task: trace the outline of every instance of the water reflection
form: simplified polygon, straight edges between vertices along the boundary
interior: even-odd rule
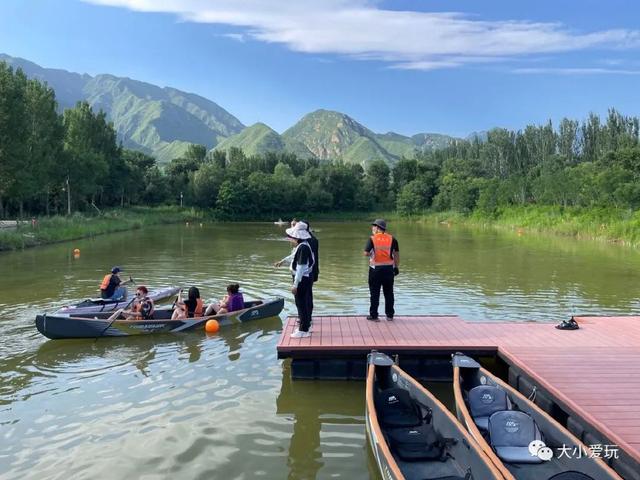
[[[0,477],[10,479],[71,477],[76,478],[239,478],[376,478],[377,472],[367,451],[364,428],[364,384],[360,382],[291,382],[288,362],[277,361],[275,349],[283,323],[279,317],[226,327],[210,338],[202,332],[92,340],[45,340],[34,328],[35,312],[55,309],[78,299],[94,296],[105,269],[121,263],[136,280],[147,285],[197,285],[206,299],[219,299],[228,283],[238,280],[248,298],[286,297],[284,316],[294,312],[287,269],[274,269],[271,263],[289,253],[280,228],[270,224],[215,224],[194,228],[181,225],[157,227],[0,255],[0,322],[4,330],[0,342],[0,422],[3,440],[0,444]],[[572,313],[629,314],[640,306],[640,255],[636,250],[595,243],[410,224],[389,224],[399,238],[403,261],[396,287],[397,314],[457,314],[466,319],[555,321]],[[367,264],[360,254],[370,230],[366,223],[318,223],[323,268],[315,289],[315,310],[318,315],[366,313],[368,308]],[[77,246],[83,253],[78,260],[69,253]]]
[[[293,426],[288,452],[289,479],[338,477],[343,478],[369,478],[367,474],[367,460],[363,455],[365,447],[364,412],[364,382],[320,382],[291,380],[290,362],[284,362],[283,367],[282,385],[276,401],[277,414],[291,419]]]

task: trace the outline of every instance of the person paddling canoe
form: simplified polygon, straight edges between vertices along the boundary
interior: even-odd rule
[[[117,301],[126,299],[126,288],[122,286],[131,280],[123,282],[118,275],[122,271],[120,267],[114,266],[112,269],[110,274],[105,275],[100,286],[101,298],[107,300],[115,300]]]

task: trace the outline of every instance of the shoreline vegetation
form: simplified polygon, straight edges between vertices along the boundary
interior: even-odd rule
[[[99,216],[89,216],[77,213],[68,217],[64,216],[38,217],[34,227],[30,220],[21,221],[17,228],[7,229],[0,229],[0,251],[15,250],[93,237],[104,234],[134,230],[148,226],[202,220],[206,217],[205,213],[192,208],[164,207],[133,207],[131,208],[107,211]]]
[[[84,101],[60,114],[53,89],[0,61],[0,219],[39,219],[36,226],[24,222],[13,232],[0,231],[0,250],[14,249],[93,236],[99,234],[198,219],[226,221],[275,221],[277,216],[301,213],[313,220],[366,220],[376,216],[371,212],[385,212],[388,219],[511,229],[520,234],[531,231],[640,246],[640,117],[625,116],[611,108],[604,119],[594,113],[581,121],[564,118],[557,124],[529,125],[517,131],[497,128],[465,140],[455,139],[442,149],[417,148],[409,156],[398,155],[387,163],[372,156],[360,163],[349,162],[344,148],[329,159],[283,151],[248,155],[239,147],[209,150],[203,145],[190,144],[183,155],[162,165],[145,153],[124,148],[105,112],[96,112]],[[350,136],[343,126],[325,126],[317,131],[319,137],[306,138],[307,146]]]
[[[401,215],[396,212],[320,212],[287,216],[283,220],[288,221],[292,218],[309,218],[314,223],[321,221],[349,221],[366,222],[374,218],[383,217],[390,221],[476,228],[491,228],[503,231],[512,231],[519,235],[531,234],[561,236],[584,240],[600,241],[634,247],[640,246],[640,211],[608,208],[587,208],[548,206],[529,206],[525,207],[505,207],[489,215],[478,211],[468,214],[453,211],[441,212],[426,212],[410,216]],[[248,221],[273,222],[278,218],[267,217],[256,218],[249,217],[232,220],[218,218],[213,212],[199,209],[167,206],[163,207],[134,207],[107,211],[99,216],[88,216],[77,213],[69,217],[57,216],[37,218],[35,227],[29,220],[22,221],[16,229],[0,229],[0,252],[27,248],[93,237],[99,235],[133,230],[155,225],[209,221],[240,222]]]
[[[634,210],[607,208],[591,208],[548,206],[532,206],[530,207],[504,207],[490,216],[478,211],[469,215],[456,212],[434,212],[417,217],[416,221],[479,228],[492,228],[504,231],[512,231],[519,235],[534,233],[540,235],[548,235],[572,238],[579,240],[591,240],[640,248],[640,212]]]

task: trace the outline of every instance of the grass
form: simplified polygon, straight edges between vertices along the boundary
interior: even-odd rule
[[[394,212],[346,212],[302,214],[294,215],[298,219],[307,218],[313,223],[320,221],[354,221],[359,222],[372,221],[376,218],[383,218],[390,222],[442,223],[463,225],[479,228],[495,228],[523,233],[528,232],[566,236],[581,239],[592,239],[640,247],[640,211],[610,208],[565,208],[557,206],[503,207],[490,216],[477,211],[468,215],[455,212],[430,212],[410,217],[402,217]],[[36,229],[27,223],[14,230],[0,229],[0,250],[14,250],[89,237],[109,233],[136,229],[152,225],[176,223],[213,218],[213,212],[191,208],[167,207],[134,207],[108,211],[99,217],[76,213],[70,217],[60,216],[39,218]],[[273,221],[278,219],[269,217],[262,220]],[[255,217],[236,220],[257,220]],[[285,216],[282,220],[289,221],[290,217]]]
[[[449,212],[428,213],[412,219],[421,222],[428,222],[458,224],[479,227],[491,227],[516,231],[519,233],[532,232],[565,236],[581,239],[590,239],[635,246],[640,246],[640,211],[611,208],[566,208],[558,206],[533,206],[517,207],[500,208],[495,214],[487,215],[477,211],[469,215]]]
[[[99,216],[92,216],[76,213],[69,217],[64,216],[40,217],[35,228],[28,222],[12,230],[4,229],[0,231],[0,251],[22,249],[47,244],[96,236],[102,234],[136,229],[151,225],[175,223],[205,218],[205,212],[192,209],[181,209],[177,207],[135,207],[127,209],[121,209],[108,211]]]

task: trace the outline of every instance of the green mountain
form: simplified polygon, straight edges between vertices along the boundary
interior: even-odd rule
[[[378,135],[344,113],[326,110],[318,110],[308,114],[281,135],[266,125],[258,123],[246,128],[239,120],[215,103],[203,97],[167,87],[162,88],[151,84],[106,74],[93,76],[56,69],[44,68],[26,60],[0,54],[0,60],[22,69],[28,76],[46,82],[54,89],[61,110],[74,106],[78,100],[86,100],[96,110],[102,109],[113,123],[123,146],[154,155],[161,164],[183,155],[191,142],[220,150],[227,150],[232,147],[241,148],[248,156],[268,152],[291,152],[302,158],[337,159],[364,165],[374,160],[382,160],[390,164],[402,157],[412,158],[416,152],[446,147],[454,138],[446,135],[422,133],[410,137],[391,132]]]
[[[60,70],[44,68],[22,59],[0,55],[0,61],[6,61],[13,66],[22,68],[27,76],[47,82],[55,91],[61,110],[73,106],[77,101],[86,100],[94,110],[103,109],[112,123],[125,147],[140,150],[155,156],[161,164],[181,155],[190,143],[197,143],[212,148],[222,140],[240,132],[245,127],[239,120],[215,103],[200,96],[167,87],[163,88],[135,80],[104,74],[93,77]]]
[[[237,135],[228,138],[216,146],[215,150],[227,150],[232,147],[240,148],[248,155],[270,152],[291,152],[302,158],[314,157],[322,160],[341,159],[348,163],[366,164],[375,160],[382,160],[390,164],[402,157],[410,158],[414,156],[415,152],[446,147],[453,138],[445,135],[424,133],[408,137],[392,132],[384,134],[376,134],[349,116],[339,112],[324,110],[317,110],[305,116],[293,126],[280,135],[266,125],[259,123],[247,128]]]
[[[350,163],[365,164],[374,160],[382,160],[390,164],[402,157],[412,158],[418,150],[429,150],[446,147],[454,138],[445,135],[424,133],[408,137],[392,132],[384,134],[376,134],[344,113],[324,110],[318,110],[305,116],[292,127],[283,133],[282,137],[287,141],[296,141],[302,144],[316,157],[322,159],[335,159],[340,158]]]
[[[288,142],[297,142],[305,146],[318,159],[344,159],[348,150],[352,149],[348,161],[356,163],[363,163],[380,158],[390,163],[395,159],[385,150],[377,145],[374,133],[350,117],[339,112],[324,110],[318,110],[304,116],[301,120],[282,134],[283,139]],[[373,157],[365,156],[365,152],[373,154]]]
[[[247,155],[256,155],[268,152],[280,152],[285,150],[285,145],[280,135],[268,126],[262,123],[257,123],[246,128],[239,133],[222,141],[216,146],[216,150],[221,150],[226,151],[233,147],[240,148]]]

